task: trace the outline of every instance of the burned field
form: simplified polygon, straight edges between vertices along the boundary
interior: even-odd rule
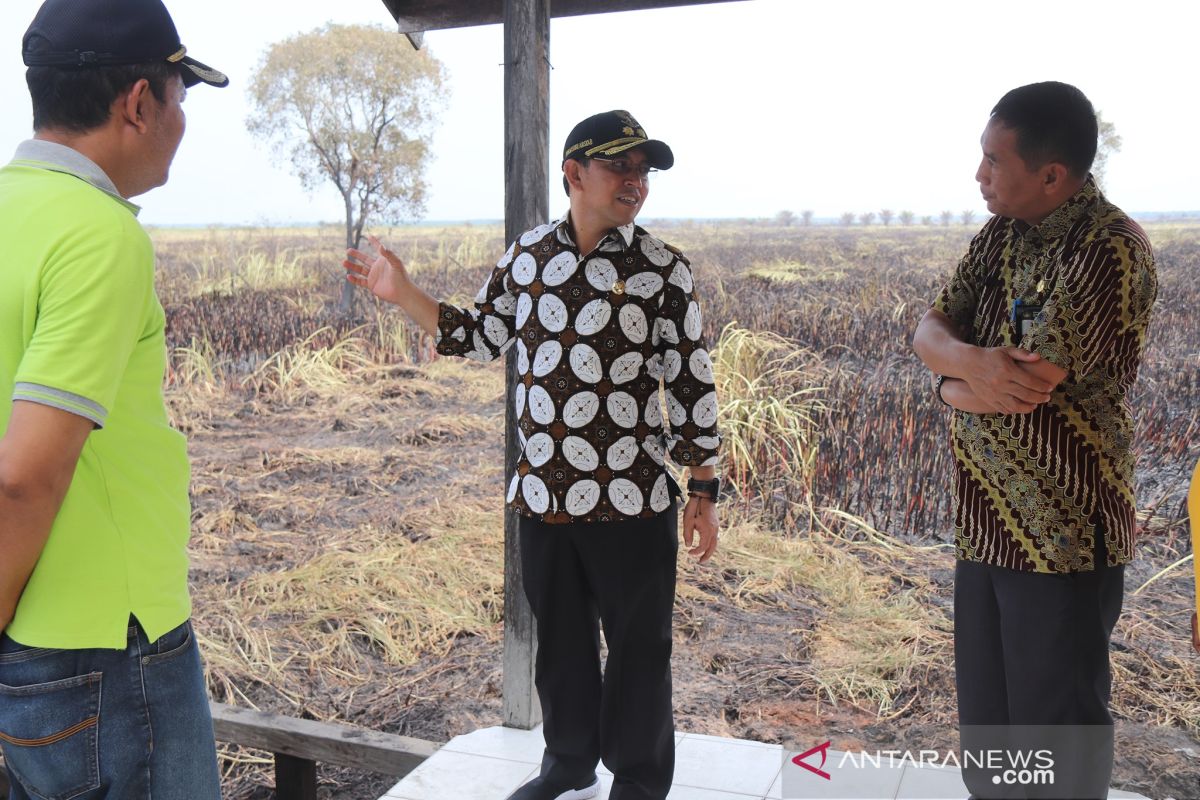
[[[502,584],[501,477],[503,390],[501,369],[440,358],[396,310],[365,299],[349,320],[332,310],[342,273],[335,229],[157,231],[161,285],[172,351],[168,398],[176,424],[190,437],[193,462],[193,590],[196,622],[214,700],[442,741],[500,720]],[[736,494],[724,507],[721,551],[702,568],[681,556],[675,663],[677,725],[684,730],[773,741],[827,736],[836,746],[943,748],[956,743],[951,638],[950,460],[945,415],[908,346],[912,329],[971,237],[967,227],[774,227],[764,223],[648,225],[691,256],[704,303],[727,440],[724,467]],[[1200,228],[1159,224],[1148,229],[1158,252],[1161,288],[1147,356],[1133,399],[1138,435],[1140,551],[1127,576],[1126,609],[1114,637],[1114,711],[1118,718],[1117,785],[1153,797],[1200,798],[1200,662],[1187,643],[1192,587],[1182,496],[1200,449]],[[468,303],[504,246],[498,227],[398,228],[386,236],[431,293]],[[271,780],[264,753],[225,749],[226,793],[231,798],[268,798]],[[323,769],[322,792],[331,797],[374,798],[390,784],[388,779]]]

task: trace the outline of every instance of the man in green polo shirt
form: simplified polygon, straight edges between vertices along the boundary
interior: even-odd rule
[[[162,0],[46,0],[22,40],[36,134],[0,172],[0,495],[0,740],[15,799],[38,797],[218,799],[220,787],[203,674],[189,622],[186,545],[190,526],[186,441],[169,425],[161,390],[165,365],[164,312],[154,292],[154,251],[129,199],[163,184],[184,131],[183,99],[188,85],[227,85],[226,76],[188,58]]]

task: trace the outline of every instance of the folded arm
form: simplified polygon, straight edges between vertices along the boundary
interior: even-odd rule
[[[946,377],[941,388],[941,399],[951,406],[959,410],[976,414],[1005,413],[999,408],[976,395],[968,382],[962,379]],[[1058,385],[1066,374],[1064,370],[1045,360],[1032,361],[1019,364],[1021,369],[1026,370],[1034,377]],[[933,379],[936,386],[936,375]]]
[[[1065,370],[1031,352],[1013,347],[979,347],[968,343],[953,321],[941,311],[930,309],[923,317],[914,336],[913,349],[924,364],[935,373],[947,377],[942,389],[944,399],[957,408],[975,413],[1030,413],[1038,405],[1050,400],[1050,392],[1068,375]]]

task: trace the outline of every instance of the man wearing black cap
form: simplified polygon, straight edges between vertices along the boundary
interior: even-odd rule
[[[563,181],[571,202],[568,216],[525,233],[507,250],[469,309],[439,303],[412,283],[400,259],[372,237],[375,255],[349,250],[347,279],[398,305],[436,339],[439,353],[489,361],[515,346],[519,378],[515,408],[522,451],[506,500],[522,516],[519,528],[524,588],[537,622],[536,684],[543,711],[546,746],[539,777],[517,790],[509,800],[584,800],[600,793],[595,769],[600,759],[614,773],[610,800],[664,800],[670,788],[674,763],[670,661],[678,537],[675,499],[681,492],[665,468],[665,457],[690,470],[682,530],[690,553],[705,562],[717,548],[717,399],[691,269],[680,252],[633,224],[648,194],[650,173],[674,165],[670,147],[654,139],[624,110],[594,115],[575,126],[563,150]],[[609,655],[601,673],[598,622],[602,623]]]
[[[183,99],[187,85],[227,85],[226,76],[187,57],[162,0],[46,0],[22,39],[35,130],[0,176],[0,433],[0,739],[14,800],[45,798],[215,800],[221,793],[203,673],[189,621],[186,545],[190,529],[186,443],[170,426],[161,391],[165,364],[164,313],[154,292],[154,253],[129,199],[163,184],[184,131]]]

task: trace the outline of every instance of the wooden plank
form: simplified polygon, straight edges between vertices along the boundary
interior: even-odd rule
[[[433,742],[344,725],[297,719],[272,713],[211,703],[215,734],[218,740],[325,764],[355,768],[390,776],[402,777],[436,752],[441,745]]]
[[[401,778],[441,748],[437,743],[349,726],[290,718],[271,713],[210,703],[216,738],[221,741],[265,750],[276,754],[276,787],[279,800],[316,800],[316,762],[358,769]],[[7,797],[10,787],[4,760],[0,756],[0,798]]]
[[[514,241],[521,233],[548,221],[548,172],[550,0],[505,0],[504,32],[505,90],[505,240]],[[504,587],[503,720],[507,727],[532,729],[542,718],[534,686],[535,622],[523,591],[516,513],[505,510],[505,583]],[[508,352],[506,368],[506,488],[520,456],[516,433],[515,388],[518,382],[515,347]]]
[[[317,779],[316,764],[312,761],[281,754],[275,754],[276,800],[317,800]]]
[[[401,33],[501,23],[504,19],[505,0],[382,0],[396,21]],[[608,0],[601,4],[593,0],[553,0],[551,12],[553,17],[563,17],[706,4],[718,2],[736,2],[741,0]]]

